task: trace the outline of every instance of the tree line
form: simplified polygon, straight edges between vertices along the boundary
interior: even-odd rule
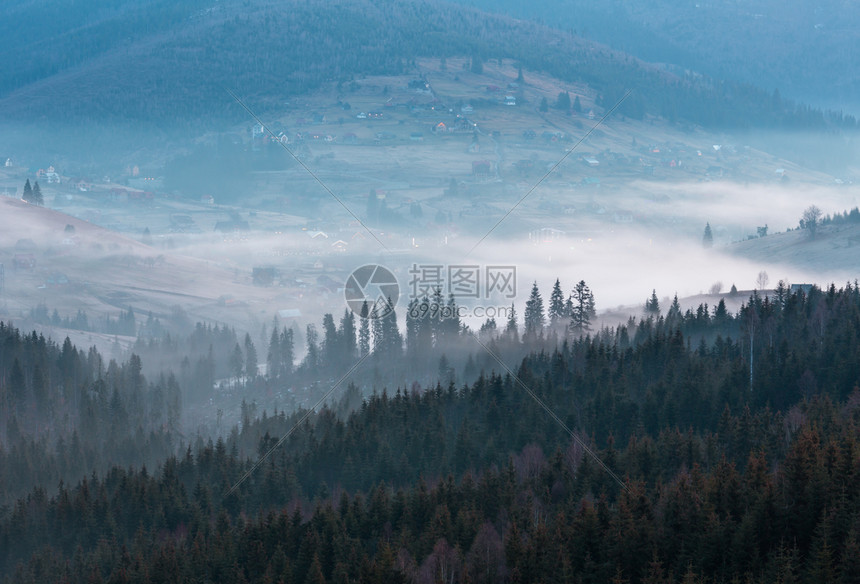
[[[502,333],[486,341],[492,351],[506,347],[519,357],[509,363],[517,378],[486,357],[472,357],[480,371],[474,383],[403,386],[364,397],[354,384],[328,407],[305,420],[243,483],[239,480],[306,412],[247,414],[226,439],[191,438],[178,455],[164,454],[156,465],[105,466],[75,450],[71,458],[85,471],[54,490],[49,474],[0,512],[0,571],[12,582],[40,581],[46,577],[80,581],[180,580],[191,574],[202,580],[249,582],[435,581],[728,582],[851,581],[857,578],[857,537],[860,521],[857,491],[860,387],[860,287],[851,285],[793,293],[780,286],[772,296],[753,295],[737,314],[702,307],[682,313],[675,301],[665,312],[545,346],[525,332],[515,340]],[[148,402],[142,411],[153,416],[158,384],[143,381],[138,359],[100,369],[97,352],[80,353],[67,342],[61,347],[2,325],[5,345],[15,350],[0,354],[0,371],[44,366],[56,404],[67,387],[96,388],[84,394],[96,414],[100,390],[118,395],[118,409],[88,423],[110,443],[132,420],[121,416],[126,404]],[[54,460],[69,447],[6,437],[0,463],[14,481],[28,478],[19,461]],[[170,441],[170,404],[165,402],[166,429],[137,433],[136,448]],[[529,387],[580,438],[576,441],[521,388]],[[339,326],[325,318],[324,328],[349,331],[349,317]],[[600,463],[622,478],[619,485]],[[169,403],[169,378],[162,390]]]

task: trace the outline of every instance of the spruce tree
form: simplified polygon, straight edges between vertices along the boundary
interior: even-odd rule
[[[529,300],[526,302],[524,314],[525,335],[536,335],[541,332],[545,323],[545,319],[543,301],[536,282],[534,281]]]
[[[506,333],[511,336],[514,340],[518,340],[518,332],[517,317],[515,308],[512,302],[505,330]]]
[[[548,310],[551,327],[556,327],[565,320],[565,300],[560,283],[560,279],[557,279],[554,285],[550,298]]]
[[[340,358],[350,362],[355,359],[356,351],[356,339],[355,316],[352,311],[345,309],[343,317],[341,319],[338,334],[340,338]]]
[[[45,205],[44,204],[44,198],[41,191],[38,181],[37,180],[34,184],[32,191],[32,200],[27,202],[41,206]]]
[[[459,308],[456,303],[454,295],[449,293],[448,301],[443,312],[443,319],[441,323],[441,330],[446,346],[456,341],[460,333],[461,325]]]
[[[281,360],[281,348],[279,331],[277,327],[273,327],[272,334],[269,343],[267,358],[267,374],[270,379],[275,379],[280,375],[282,363]]]
[[[370,324],[369,319],[370,315],[369,308],[367,301],[365,300],[362,305],[360,315],[360,320],[358,338],[358,346],[360,357],[363,358],[370,353]]]
[[[314,324],[307,324],[306,331],[306,339],[307,349],[305,363],[309,371],[316,372],[319,362],[318,333]]]
[[[326,313],[323,317],[322,328],[323,328],[322,357],[324,365],[332,367],[338,358],[339,342],[336,326],[333,317],[331,313]]]
[[[704,248],[711,248],[713,245],[713,235],[709,223],[706,223],[706,228],[705,226],[703,237],[702,244]]]
[[[645,311],[646,315],[651,316],[659,316],[660,312],[659,300],[656,295],[656,290],[652,289],[652,294],[650,298],[646,300],[645,307]]]
[[[287,329],[285,326],[280,337],[280,342],[279,342],[281,354],[280,361],[280,373],[291,374],[293,370],[294,356],[294,334],[292,329]]]
[[[483,63],[481,57],[477,55],[473,55],[471,59],[471,72],[475,74],[479,74],[479,75],[483,73]]]
[[[22,198],[22,200],[28,203],[33,203],[33,189],[28,178],[25,183]]]
[[[590,324],[592,319],[596,315],[594,298],[593,294],[583,279],[575,287],[572,293],[571,302],[570,329],[573,334],[583,334],[589,332],[591,328]]]
[[[230,366],[232,374],[237,379],[241,377],[244,369],[244,357],[241,348],[238,343],[236,343],[230,358]]]
[[[565,91],[561,91],[558,95],[556,102],[555,107],[563,111],[567,111],[571,109],[571,102],[569,93]]]
[[[245,353],[245,369],[247,377],[256,377],[258,372],[258,356],[255,347],[249,334],[247,332],[244,339]]]

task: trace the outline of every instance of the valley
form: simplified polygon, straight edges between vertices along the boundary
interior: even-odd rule
[[[710,272],[668,279],[663,295],[692,296],[723,280],[728,289],[733,256],[749,262],[747,288],[760,268],[799,280],[839,276],[856,267],[853,255],[834,257],[824,266],[815,251],[801,267],[769,249],[775,239],[744,241],[767,223],[772,232],[794,226],[804,207],[813,202],[832,213],[856,206],[856,189],[848,175],[833,176],[805,168],[746,145],[731,134],[709,132],[691,125],[671,125],[650,113],[638,121],[610,111],[592,89],[519,68],[510,60],[484,62],[480,73],[471,71],[469,58],[420,59],[411,75],[369,76],[292,100],[260,127],[252,118],[226,132],[202,134],[185,152],[198,148],[219,156],[171,175],[169,157],[130,159],[126,171],[114,176],[79,176],[73,168],[58,169],[56,183],[43,174],[40,182],[48,206],[76,218],[74,235],[66,238],[64,216],[5,201],[3,259],[7,267],[5,313],[19,320],[42,303],[66,316],[81,308],[97,319],[129,308],[167,320],[176,312],[253,331],[280,311],[303,317],[339,308],[345,277],[369,255],[394,268],[404,288],[408,270],[414,263],[454,264],[516,205],[515,209],[481,245],[473,259],[485,263],[504,257],[521,263],[521,282],[539,280],[547,287],[558,270],[594,281],[604,310],[645,298],[650,288],[617,293],[630,273],[644,265],[659,271],[665,257],[682,246],[692,261],[712,264]],[[11,166],[0,169],[0,188],[18,193],[28,170]],[[713,252],[700,249],[704,223],[713,225],[716,246]],[[22,250],[38,260],[33,270],[12,269]],[[14,231],[35,213],[45,233]],[[609,275],[599,269],[610,256],[618,269]],[[26,238],[34,241],[35,250],[16,249]],[[69,281],[60,286],[50,278],[57,273]],[[571,96],[559,110],[561,95]],[[178,184],[188,191],[169,191]]]

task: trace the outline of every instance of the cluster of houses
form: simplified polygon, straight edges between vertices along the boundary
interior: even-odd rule
[[[49,184],[58,184],[61,182],[60,177],[53,166],[50,166],[46,169],[39,169],[36,174],[38,180],[41,180]]]

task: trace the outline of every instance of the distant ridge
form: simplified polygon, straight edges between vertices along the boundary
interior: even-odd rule
[[[635,118],[651,115],[713,127],[823,127],[828,121],[820,112],[773,100],[770,94],[754,87],[712,82],[708,78],[676,75],[599,44],[543,26],[441,2],[422,0],[343,0],[328,2],[249,0],[193,0],[176,4],[160,0],[146,4],[119,1],[111,11],[73,0],[59,0],[47,10],[38,1],[8,10],[0,30],[4,73],[0,78],[0,117],[6,121],[71,124],[152,122],[166,130],[199,127],[200,120],[238,121],[244,115],[224,90],[229,88],[254,101],[257,108],[280,108],[292,96],[302,94],[334,79],[348,95],[350,81],[365,74],[401,74],[413,72],[412,61],[419,57],[469,56],[477,60],[512,58],[526,69],[545,72],[564,80],[588,83],[608,108],[628,89],[634,91],[619,113]],[[839,118],[829,121],[852,127],[854,121]],[[32,22],[48,22],[33,35]]]

